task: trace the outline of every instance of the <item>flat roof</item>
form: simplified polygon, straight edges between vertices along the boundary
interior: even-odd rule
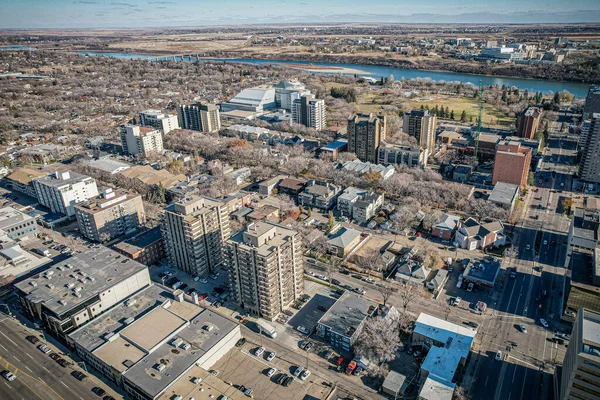
[[[110,159],[100,159],[96,160],[89,161],[89,165],[93,167],[112,174],[121,170],[125,169],[130,168],[130,165],[116,160]]]
[[[156,227],[141,233],[114,245],[114,247],[129,254],[134,254],[148,246],[162,239],[162,234],[159,226]]]
[[[48,186],[60,187],[77,183],[92,179],[91,177],[68,170],[64,170],[62,171],[58,171],[51,175],[47,175],[43,177],[37,178],[36,181]],[[56,175],[61,173],[69,173],[69,179],[58,179]]]
[[[337,300],[321,318],[317,323],[327,326],[331,330],[337,333],[348,337],[352,337],[358,327],[364,319],[368,317],[368,312],[371,307],[375,310],[376,304],[354,294],[346,292]]]
[[[594,346],[600,351],[600,313],[598,312],[586,309],[582,309],[583,313],[582,322],[582,336],[584,344]]]
[[[184,319],[161,307],[157,307],[121,331],[120,332],[121,337],[125,337],[131,342],[136,344],[141,348],[148,352],[152,349],[165,338],[169,336],[187,323]]]
[[[46,172],[28,168],[17,168],[9,175],[5,178],[24,184],[29,184],[32,180],[46,175]]]
[[[492,284],[494,283],[501,267],[501,262],[495,260],[491,260],[487,259],[488,263],[485,259],[481,261],[476,261],[468,265],[464,272],[464,276],[471,279],[480,281]]]
[[[28,221],[34,220],[34,218],[14,208],[10,207],[5,207],[0,209],[0,229],[8,228],[23,222]]]
[[[175,383],[163,394],[157,400],[173,400],[174,395],[182,395],[184,399],[193,398],[196,400],[221,400],[223,394],[230,400],[244,400],[249,399],[242,391],[219,378],[214,376],[204,369],[195,365],[180,379]],[[193,378],[201,378],[201,383],[197,385],[193,382]]]
[[[57,314],[60,314],[71,309],[135,274],[147,268],[145,265],[130,259],[108,248],[102,246],[73,256],[30,278],[16,284],[15,287],[23,293],[30,302],[37,303],[43,302],[45,307]],[[81,297],[74,296],[72,292],[75,287],[81,287],[80,293]]]
[[[512,204],[516,197],[519,189],[518,185],[502,182],[497,182],[488,200],[492,202],[503,204]]]
[[[325,146],[321,147],[321,150],[331,151],[338,150],[343,147],[348,145],[348,140],[346,139],[339,139],[330,143]]]
[[[81,209],[87,213],[93,214],[105,211],[113,207],[141,196],[140,194],[123,189],[119,189],[105,188],[110,190],[108,198],[107,196],[106,198],[104,192],[79,204],[75,205],[75,209]],[[113,197],[109,197],[111,193]]]
[[[95,351],[93,354],[107,364],[122,373],[128,369],[131,365],[136,363],[145,356],[146,352],[145,352],[133,345],[128,341],[118,335],[114,340],[108,342]]]

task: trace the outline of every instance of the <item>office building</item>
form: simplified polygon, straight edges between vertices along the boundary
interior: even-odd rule
[[[146,110],[139,113],[139,120],[141,126],[148,126],[160,130],[165,134],[175,129],[179,129],[179,124],[177,115],[166,115],[159,110],[153,110],[149,109],[151,110]]]
[[[257,222],[249,225],[247,229],[232,236],[226,243],[226,263],[229,270],[229,276],[233,300],[243,308],[261,317],[271,321],[275,320],[279,314],[299,298],[304,288],[301,238],[298,232],[270,222]]]
[[[164,243],[160,227],[158,226],[138,234],[114,245],[113,249],[118,252],[136,261],[148,266],[151,266],[159,263],[166,255],[164,248]]]
[[[558,400],[581,399],[600,399],[600,313],[582,308],[578,310],[570,340],[562,365],[560,380]]]
[[[189,274],[196,276],[203,276],[210,272],[216,272],[220,267],[223,261],[223,250],[224,242],[230,236],[229,215],[228,207],[226,203],[205,197],[195,196],[190,196],[170,205],[166,208],[161,228],[167,255],[171,265]]]
[[[162,131],[149,127],[142,127],[134,125],[130,125],[121,130],[121,143],[124,154],[133,155],[140,155],[145,157],[153,153],[157,154],[163,152],[163,146]]]
[[[292,105],[293,101],[300,98],[305,95],[309,95],[311,94],[310,90],[305,88],[305,87],[302,83],[295,81],[285,80],[272,86],[275,91],[275,97],[276,107],[280,109],[292,110]]]
[[[218,107],[214,104],[189,103],[178,105],[178,117],[180,128],[210,133],[219,131],[221,128],[220,112]]]
[[[585,141],[582,145],[582,150],[581,161],[579,167],[579,174],[582,181],[593,183],[600,183],[600,113],[593,113],[590,118],[590,122],[586,132]]]
[[[347,131],[348,141],[348,151],[356,154],[359,160],[366,162],[377,163],[379,149],[381,141],[385,139],[386,121],[385,116],[381,117],[371,114],[359,114],[349,119]]]
[[[534,138],[539,128],[539,124],[541,120],[543,112],[541,108],[537,107],[529,107],[523,114],[519,116],[517,134],[520,138],[532,139]]]
[[[517,185],[523,189],[527,184],[527,180],[530,168],[532,152],[531,148],[523,147],[519,142],[501,141],[497,147],[492,180],[493,185],[499,182],[509,183]]]
[[[40,204],[50,209],[52,212],[62,214],[70,217],[75,215],[75,211],[74,206],[89,199],[98,195],[98,190],[96,182],[93,178],[67,170],[68,171],[58,171],[51,175],[39,178],[33,180],[36,196]]]
[[[32,318],[41,320],[50,333],[67,341],[67,335],[129,296],[151,284],[149,273],[147,267],[135,261],[129,259],[105,247],[100,247],[73,256],[30,278],[15,284],[16,292],[24,309]]]
[[[495,47],[488,47],[482,50],[479,55],[479,59],[485,59],[497,61],[502,61],[507,62],[521,59],[521,53],[517,51],[511,47],[507,47],[503,46],[499,47],[493,46]]]
[[[386,165],[391,164],[406,165],[411,168],[424,167],[427,165],[428,151],[417,147],[393,145],[383,142],[379,149],[377,163]]]
[[[36,219],[12,207],[5,207],[0,209],[0,234],[5,233],[11,240],[22,239],[36,239],[38,232]]]
[[[346,292],[333,304],[319,320],[317,324],[316,333],[333,346],[347,351],[351,351],[353,343],[360,334],[367,318],[372,317],[377,310],[377,305],[353,293]]]
[[[145,213],[141,195],[121,189],[103,188],[102,194],[88,200],[75,206],[75,213],[81,234],[91,240],[98,242],[106,242],[124,234],[134,232],[139,226],[145,222]]]
[[[173,293],[153,284],[117,304],[109,311],[71,333],[69,339],[78,354],[85,362],[121,387],[129,394],[128,398],[139,400],[186,399],[209,399],[225,398],[205,384],[206,375],[196,375],[200,368],[207,371],[235,346],[241,335],[239,324],[197,305],[197,296],[190,302],[185,301],[182,291]],[[183,390],[180,385],[188,383],[193,386]],[[235,389],[242,397],[242,392]]]
[[[437,123],[437,117],[434,115],[430,115],[428,110],[417,110],[415,109],[404,113],[403,124],[403,131],[408,134],[415,137],[419,146],[423,149],[428,151],[428,156],[434,154],[435,146]]]
[[[600,113],[600,86],[593,86],[589,88],[588,93],[586,97],[583,113],[582,120],[586,120],[591,118],[592,114],[596,113]]]
[[[311,95],[305,95],[297,99],[293,100],[292,107],[292,121],[295,123],[304,125],[304,126],[318,130],[322,130],[326,128],[326,112],[325,101],[316,99]]]

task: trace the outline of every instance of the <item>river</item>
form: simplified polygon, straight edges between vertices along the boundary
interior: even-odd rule
[[[442,82],[460,82],[468,84],[478,85],[480,80],[485,85],[493,85],[514,87],[531,92],[553,93],[562,90],[566,90],[578,97],[586,97],[590,85],[576,82],[563,82],[534,79],[526,79],[477,75],[448,72],[419,70],[360,64],[328,63],[282,60],[264,60],[237,58],[227,59],[199,58],[198,61],[215,62],[224,62],[258,64],[287,64],[310,65],[332,67],[347,68],[365,72],[360,76],[367,76],[375,78],[394,76],[396,80],[419,78]],[[141,59],[156,60],[158,56],[138,54],[90,52],[79,52],[79,54],[130,59]],[[331,74],[336,72],[313,72]],[[190,62],[190,58],[186,58],[182,61]],[[183,60],[179,57],[178,60]]]

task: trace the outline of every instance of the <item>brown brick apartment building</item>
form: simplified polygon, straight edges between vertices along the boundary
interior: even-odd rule
[[[506,141],[501,141],[497,147],[492,182],[493,186],[498,182],[510,183],[517,185],[523,188],[527,185],[527,179],[530,168],[532,154],[532,150],[523,146],[519,143],[513,143]]]

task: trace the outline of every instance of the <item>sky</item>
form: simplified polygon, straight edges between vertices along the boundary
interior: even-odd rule
[[[430,0],[424,1],[406,0],[97,0],[0,0],[0,29],[53,28],[124,28],[231,25],[250,24],[354,22],[419,23],[566,23],[600,22],[600,0],[554,0],[534,1],[512,0]]]

